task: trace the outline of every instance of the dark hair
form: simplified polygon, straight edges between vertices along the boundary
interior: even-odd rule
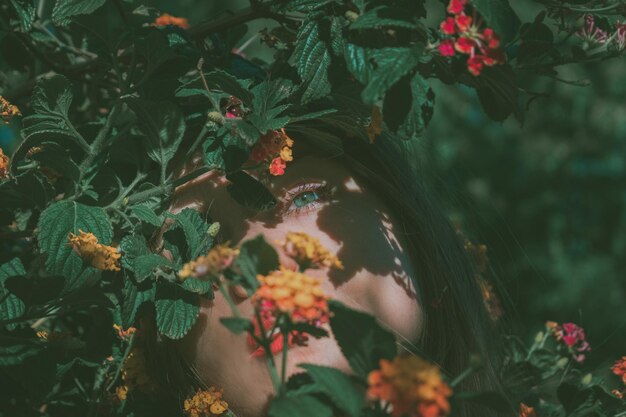
[[[385,200],[401,226],[397,232],[408,245],[411,260],[419,273],[413,284],[417,288],[424,316],[418,350],[441,367],[444,373],[453,378],[477,362],[481,362],[482,370],[465,380],[461,386],[463,390],[499,390],[497,375],[497,357],[493,349],[497,334],[486,310],[479,282],[477,266],[465,249],[462,241],[440,208],[428,194],[418,179],[416,170],[410,159],[412,153],[407,145],[388,135],[383,135],[374,144],[368,145],[357,139],[343,140],[343,152],[339,152],[336,144],[315,142],[319,139],[293,135],[296,140],[295,155],[299,146],[316,149],[324,155],[338,158]],[[186,364],[167,340],[160,344],[155,330],[149,332],[155,337],[149,343],[147,355],[162,370],[161,381],[180,388],[179,394],[183,396],[202,384],[201,379],[194,372],[193,364]],[[475,414],[473,409],[465,406],[455,415],[466,416]],[[199,167],[197,158],[185,167],[185,172]],[[480,410],[481,415],[490,415],[484,410]],[[172,364],[164,369],[162,363]]]

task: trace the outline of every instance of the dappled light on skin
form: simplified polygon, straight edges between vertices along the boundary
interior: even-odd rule
[[[404,250],[401,229],[383,200],[363,180],[352,175],[341,159],[297,155],[284,175],[276,177],[258,177],[279,202],[274,209],[264,212],[255,212],[238,205],[227,191],[228,182],[221,176],[209,174],[181,189],[175,199],[177,211],[187,205],[193,207],[212,221],[220,222],[219,242],[229,241],[234,245],[261,234],[276,248],[282,268],[298,271],[298,263],[288,255],[289,247],[282,246],[289,233],[306,233],[314,241],[328,250],[327,256],[335,256],[344,268],[330,268],[322,263],[318,268],[306,268],[302,272],[318,280],[324,293],[350,307],[373,314],[403,342],[415,345],[421,330],[421,311],[412,282],[412,266]],[[231,316],[230,306],[219,292],[214,300],[202,302],[199,319],[188,335],[176,345],[186,360],[194,365],[206,384],[225,388],[225,392],[244,392],[248,393],[230,404],[230,408],[240,417],[259,417],[266,414],[266,406],[273,393],[271,381],[264,360],[251,354],[246,337],[236,336],[220,323],[219,318]],[[287,377],[301,371],[297,364],[309,362],[337,368],[350,373],[350,367],[332,337],[317,339],[310,337],[304,345],[290,345],[287,363]],[[253,302],[243,290],[232,298],[243,317],[253,317]],[[326,322],[322,327],[331,331]],[[231,288],[230,294],[238,293]]]

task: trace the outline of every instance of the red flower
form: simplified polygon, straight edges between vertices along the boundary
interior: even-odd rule
[[[614,364],[614,365],[611,369],[614,374],[618,376],[621,376],[622,378],[623,383],[626,384],[626,356],[624,356]]]
[[[455,46],[455,48],[458,52],[468,54],[470,54],[476,45],[475,41],[470,38],[465,37],[461,37],[456,41]]]
[[[493,49],[498,48],[500,45],[500,40],[499,36],[494,33],[493,29],[489,28],[486,28],[483,32],[483,40],[485,41],[488,48]]]
[[[286,166],[286,164],[279,156],[273,159],[269,167],[270,173],[275,176],[279,176],[284,174]]]
[[[448,17],[443,21],[441,22],[440,27],[441,30],[444,34],[449,35],[453,35],[455,32],[455,21],[452,17]]]
[[[450,0],[450,2],[447,8],[447,11],[452,14],[458,14],[462,12],[464,8],[464,7],[467,3],[467,0]]]
[[[461,32],[465,32],[469,30],[471,26],[472,22],[472,17],[466,15],[462,13],[458,15],[457,15],[454,20],[455,20],[457,26]]]
[[[450,39],[444,39],[440,44],[438,48],[441,55],[444,56],[452,56],[455,54],[453,41]]]
[[[480,75],[484,65],[484,57],[480,55],[476,55],[473,57],[469,58],[467,62],[469,72],[476,76]]]

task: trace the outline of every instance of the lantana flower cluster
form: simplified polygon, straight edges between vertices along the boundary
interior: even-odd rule
[[[209,417],[221,414],[228,410],[228,403],[222,399],[223,391],[212,387],[207,390],[199,390],[190,398],[185,399],[184,404],[184,410],[188,417]]]
[[[285,241],[282,245],[286,254],[297,262],[301,269],[327,267],[331,267],[339,269],[343,269],[343,263],[318,241],[320,240],[302,232],[288,232],[285,237]]]
[[[611,369],[614,374],[622,378],[622,381],[625,386],[626,384],[626,356],[623,356],[622,358],[617,361]]]
[[[277,317],[282,314],[287,314],[293,322],[305,322],[318,326],[328,321],[329,313],[327,298],[320,286],[320,280],[298,272],[281,267],[280,270],[271,272],[266,276],[260,275],[256,276],[261,285],[256,291],[252,298],[252,303],[259,311],[262,318]]]
[[[116,248],[98,243],[98,239],[95,235],[79,230],[79,235],[75,235],[74,233],[70,233],[68,237],[68,241],[73,248],[85,262],[98,269],[103,270],[120,271],[119,260],[121,255]]]
[[[5,155],[1,147],[0,149],[0,179],[4,179],[4,178],[8,177],[9,169],[10,165],[10,161],[9,157]]]
[[[576,32],[576,36],[581,39],[589,45],[608,45],[613,46],[620,52],[626,50],[626,23],[618,22],[615,25],[615,31],[612,33],[599,27],[596,22],[594,16],[590,14],[586,14],[584,17],[584,22],[582,27]]]
[[[21,115],[21,113],[18,107],[12,104],[7,100],[4,97],[0,96],[0,113],[4,123],[7,124],[16,116]]]
[[[446,10],[449,14],[440,25],[441,32],[447,37],[440,42],[438,50],[442,56],[451,57],[457,53],[468,56],[466,63],[469,72],[475,76],[479,76],[485,66],[492,66],[504,63],[506,58],[499,37],[492,28],[484,28],[480,17],[474,12],[472,16],[466,14],[466,10],[471,8],[468,0],[451,0]]]
[[[155,19],[153,25],[158,27],[169,26],[176,26],[182,29],[186,29],[190,27],[187,19],[170,15],[171,14],[164,13]]]
[[[562,342],[574,359],[576,361],[580,363],[584,361],[586,357],[585,353],[591,350],[589,343],[587,342],[585,332],[583,328],[573,323],[569,323],[559,324],[555,322],[547,322],[546,326],[553,335],[557,341]]]
[[[179,279],[183,281],[190,277],[201,279],[214,277],[218,276],[221,272],[230,267],[239,254],[239,249],[231,247],[226,244],[223,244],[212,247],[207,254],[185,264],[178,273]]]
[[[391,404],[391,416],[398,417],[407,415],[411,417],[442,417],[448,415],[450,411],[450,406],[448,399],[452,394],[452,390],[442,378],[439,368],[416,356],[398,356],[391,361],[384,359],[380,359],[380,369],[372,371],[368,376],[368,396],[372,399],[381,400]]]
[[[250,157],[254,162],[270,161],[269,166],[270,175],[279,176],[284,174],[287,162],[293,161],[293,156],[292,149],[294,142],[286,133],[284,129],[269,131],[261,137],[256,145],[252,149]]]

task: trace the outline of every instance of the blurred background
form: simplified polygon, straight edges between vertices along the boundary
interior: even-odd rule
[[[622,59],[584,66],[561,67],[558,75],[562,80],[589,82],[589,86],[581,87],[546,78],[536,79],[527,89],[543,95],[530,105],[523,124],[512,118],[501,124],[490,121],[483,113],[472,89],[433,82],[437,98],[434,117],[424,137],[417,143],[423,175],[454,220],[460,223],[470,239],[487,245],[494,275],[507,310],[506,316],[514,332],[530,341],[546,320],[577,323],[585,327],[593,350],[588,362],[590,368],[605,367],[626,353],[626,139],[626,61]],[[249,3],[241,0],[226,2],[185,0],[145,2],[164,12],[188,18],[193,25],[209,16],[244,7]],[[257,34],[260,29],[273,26],[273,22],[261,20],[248,24],[248,33],[241,41],[248,56],[269,59],[273,52],[259,42]],[[516,0],[511,2],[523,21],[532,20],[539,8],[530,0]],[[0,126],[0,146],[9,153],[16,144],[16,125]],[[443,8],[434,1],[431,6],[439,12],[430,17],[432,28],[441,19]]]

